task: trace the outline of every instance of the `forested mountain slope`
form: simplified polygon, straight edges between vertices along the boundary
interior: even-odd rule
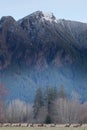
[[[61,85],[64,85],[65,89],[69,96],[73,92],[77,92],[80,96],[81,97],[81,101],[83,101],[87,100],[87,24],[85,23],[78,22],[61,19],[56,19],[56,18],[52,13],[48,14],[41,11],[37,11],[17,21],[13,18],[11,16],[3,17],[1,18],[0,23],[0,82],[4,84],[8,89],[9,93],[8,98],[8,100],[10,100],[18,98],[22,100],[28,101],[32,101],[37,87],[40,86],[44,89],[47,86],[55,86],[59,89]]]

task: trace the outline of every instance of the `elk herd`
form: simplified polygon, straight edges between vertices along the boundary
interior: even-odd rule
[[[43,123],[39,124],[35,124],[31,123],[32,124],[28,123],[0,123],[0,127],[81,127],[83,125],[77,124],[70,125],[72,124],[65,124],[67,125],[63,124],[41,124]],[[86,126],[87,128],[87,125],[85,125]]]
[[[35,124],[31,123],[32,124],[28,123],[0,123],[0,127],[80,127],[83,125],[78,124],[41,124],[43,123],[39,124]],[[87,129],[87,124],[84,125],[83,126],[84,127],[86,127]]]

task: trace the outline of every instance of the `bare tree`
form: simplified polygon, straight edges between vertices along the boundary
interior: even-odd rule
[[[79,118],[79,122],[82,126],[82,124],[87,123],[87,102],[86,102],[82,104],[81,103],[80,108]]]
[[[79,108],[78,110],[79,106],[79,102],[77,105],[77,102],[74,102],[71,100],[61,98],[57,98],[59,99],[55,100],[53,107],[52,113],[53,111],[52,117],[54,121],[54,122],[61,123],[69,123],[69,124],[78,122],[78,118],[79,112],[78,113]]]
[[[26,122],[30,120],[28,119],[32,117],[28,117],[32,114],[29,113],[32,113],[32,110],[30,105],[25,103],[24,101],[20,101],[18,98],[17,100],[13,100],[8,106],[7,110],[6,114],[7,112],[7,118],[9,122]]]
[[[3,84],[0,84],[0,122],[3,122],[5,119],[5,98],[7,94],[7,90]]]

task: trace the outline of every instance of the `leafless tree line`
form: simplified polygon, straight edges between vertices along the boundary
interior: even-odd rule
[[[87,123],[87,102],[84,102],[82,105],[79,101],[78,94],[77,95],[74,91],[72,98],[70,99],[66,97],[64,93],[65,93],[64,90],[59,92],[61,96],[55,96],[56,93],[57,95],[56,91],[53,90],[56,90],[52,88],[52,92],[48,87],[47,92],[47,94],[45,99],[46,101],[44,105],[43,103],[40,93],[41,95],[41,90],[39,89],[37,97],[39,97],[41,98],[37,98],[36,105],[35,107],[34,104],[30,104],[25,102],[18,99],[12,101],[8,104],[6,104],[4,96],[6,95],[6,91],[3,85],[0,85],[0,120],[1,123],[21,123],[25,123],[33,125],[33,123],[38,123],[43,124],[47,121],[54,124],[69,124],[66,126],[70,126],[72,124],[79,123],[81,126],[83,123]],[[34,109],[37,110],[38,110],[36,117],[34,117]],[[39,104],[40,102],[42,105]],[[38,107],[37,108],[37,109],[34,108]],[[39,100],[39,103],[38,102]]]
[[[83,103],[85,104],[80,104],[79,102],[75,102],[70,100],[59,98],[61,99],[56,99],[53,103],[53,105],[51,107],[51,112],[50,116],[52,121],[51,123],[56,124],[67,124],[67,126],[71,126],[69,125],[78,123],[81,125],[85,123],[87,123],[87,102]],[[11,102],[6,109],[6,110],[2,111],[4,112],[2,113],[4,118],[3,117],[3,122],[7,122],[15,124],[16,123],[27,123],[26,125],[26,127],[28,123],[32,125],[33,123],[37,123],[44,124],[44,122],[48,113],[47,112],[47,108],[44,107],[40,109],[37,117],[37,119],[36,121],[33,117],[33,109],[32,105],[28,104],[23,101],[17,100],[15,100]]]

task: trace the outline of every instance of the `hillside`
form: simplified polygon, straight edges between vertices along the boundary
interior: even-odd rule
[[[87,100],[87,85],[86,87],[87,81],[87,24],[79,22],[61,19],[56,19],[56,18],[52,13],[48,14],[41,11],[37,11],[17,21],[13,18],[10,16],[5,16],[0,19],[0,82],[4,84],[8,89],[9,93],[8,98],[8,100],[19,99],[27,101],[32,102],[34,95],[35,92],[37,87],[40,86],[44,89],[47,86],[55,86],[59,89],[61,85],[64,85],[65,89],[69,96],[73,92],[77,92],[80,96],[81,101],[83,101]]]

